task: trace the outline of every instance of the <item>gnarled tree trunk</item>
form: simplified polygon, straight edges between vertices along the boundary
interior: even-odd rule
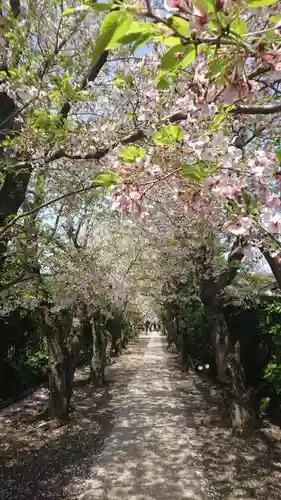
[[[224,315],[222,308],[215,294],[211,299],[203,302],[205,314],[209,325],[211,338],[216,360],[217,371],[217,375],[221,388],[226,407],[233,429],[240,432],[250,429],[255,425],[256,415],[254,410],[251,405],[249,394],[246,390],[244,372],[240,356],[240,345],[239,340],[234,341],[231,337]]]
[[[79,355],[84,326],[84,319],[82,309],[76,316],[65,318],[64,319],[56,317],[48,313],[46,324],[46,333],[49,355],[49,413],[52,418],[64,422],[68,419],[70,407],[70,403],[73,392],[73,386],[74,374]]]
[[[224,291],[226,286],[230,285],[237,273],[239,266],[244,254],[239,238],[234,244],[225,267],[217,276],[214,271],[212,261],[213,255],[211,246],[202,245],[199,252],[196,264],[196,271],[200,292],[205,314],[209,325],[210,334],[216,361],[217,371],[217,376],[222,388],[222,393],[231,422],[233,429],[240,432],[253,427],[256,419],[255,410],[251,407],[249,395],[246,389],[244,373],[243,367],[241,362],[239,341],[232,339],[229,330],[224,314],[223,309]]]
[[[122,320],[120,316],[121,315],[116,314],[110,321],[110,327],[109,325],[111,336],[111,348],[110,353],[112,357],[115,357],[121,354],[121,346],[122,324]]]
[[[93,384],[99,386],[105,384],[105,375],[106,353],[106,343],[105,336],[103,333],[103,327],[100,313],[96,313],[92,321],[92,357],[90,367],[91,376],[91,380]]]

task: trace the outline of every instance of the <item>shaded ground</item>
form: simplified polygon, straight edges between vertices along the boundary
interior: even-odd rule
[[[94,392],[86,382],[88,375],[88,370],[80,370],[76,379],[75,394],[73,400],[75,411],[72,415],[72,425],[59,429],[45,429],[36,418],[39,410],[43,408],[47,400],[47,393],[46,389],[41,389],[24,401],[15,404],[0,413],[0,500],[7,500],[51,500],[76,498],[89,474],[96,456],[102,451],[105,438],[110,434],[116,413],[122,404],[128,385],[136,373],[148,342],[148,338],[141,338],[138,344],[131,343],[127,352],[109,367],[107,376],[109,383],[105,389]]]
[[[193,435],[191,439],[193,447],[202,458],[205,478],[209,480],[216,492],[216,498],[223,500],[281,500],[281,429],[270,425],[257,431],[245,438],[234,437],[228,427],[224,426],[221,418],[223,405],[222,401],[217,391],[207,379],[192,375],[183,382],[179,376],[178,385],[180,394],[184,395],[192,401],[192,415],[187,421],[188,432]]]
[[[86,372],[79,372],[75,390],[73,424],[67,428],[47,431],[34,421],[34,416],[47,397],[44,390],[39,391],[35,399],[28,398],[25,409],[21,403],[0,414],[0,500],[52,500],[62,499],[105,500],[178,500],[184,499],[249,500],[281,500],[281,448],[280,431],[272,427],[258,432],[246,439],[233,437],[221,421],[222,403],[216,390],[206,379],[190,374],[181,374],[177,367],[175,355],[163,349],[163,338],[156,337],[149,339],[141,338],[139,344],[130,345],[128,353],[118,359],[108,372],[110,383],[105,390],[95,393],[85,384]]]

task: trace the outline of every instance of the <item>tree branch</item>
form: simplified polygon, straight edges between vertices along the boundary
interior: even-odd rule
[[[280,113],[281,111],[281,103],[273,103],[275,104],[253,105],[241,105],[237,104],[234,109],[231,110],[231,113],[237,114],[258,115],[266,115]]]
[[[3,235],[21,219],[34,214],[43,209],[51,205],[56,202],[66,198],[73,195],[89,191],[90,190],[101,186],[100,184],[92,183],[92,184],[86,187],[77,189],[70,192],[68,192],[44,203],[39,206],[36,207],[29,211],[24,212],[18,215],[11,221],[3,227],[0,231],[0,237]]]
[[[267,262],[275,278],[279,288],[281,291],[281,265],[279,261],[278,257],[272,257],[267,249],[260,247],[260,250]]]

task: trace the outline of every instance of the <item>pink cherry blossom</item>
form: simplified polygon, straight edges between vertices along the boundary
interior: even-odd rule
[[[141,194],[139,190],[138,189],[133,189],[129,194],[129,198],[130,196],[131,200],[136,201],[140,199],[141,198]]]
[[[207,12],[195,5],[193,5],[193,14],[191,18],[190,25],[191,29],[195,30],[200,33],[202,33],[205,29],[209,22],[208,16]]]
[[[275,159],[270,153],[266,153],[266,152],[262,150],[259,150],[254,153],[259,164],[265,167],[266,167],[270,166],[274,164],[276,160]]]
[[[251,168],[251,172],[257,176],[257,177],[261,177],[263,174],[264,170],[264,166],[257,164],[256,159],[250,159],[248,162],[248,166]]]
[[[272,195],[268,195],[265,201],[266,205],[268,208],[277,210],[280,209],[281,203],[281,201],[279,197],[275,194],[270,194]]]
[[[281,50],[279,49],[275,50],[271,50],[267,52],[262,52],[261,55],[263,60],[264,60],[273,67],[273,68],[277,73],[281,72]]]
[[[281,233],[281,215],[272,209],[266,207],[266,208],[263,209],[261,216],[261,223],[265,230],[271,233]]]
[[[252,225],[252,219],[249,217],[240,217],[239,219],[232,223],[227,226],[229,231],[233,234],[238,235],[242,235],[247,234]]]
[[[164,9],[170,11],[176,11],[180,8],[181,4],[181,0],[164,0]]]

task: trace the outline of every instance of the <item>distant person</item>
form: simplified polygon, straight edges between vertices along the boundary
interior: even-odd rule
[[[148,320],[145,321],[145,327],[146,333],[147,335],[150,328],[150,321]]]

